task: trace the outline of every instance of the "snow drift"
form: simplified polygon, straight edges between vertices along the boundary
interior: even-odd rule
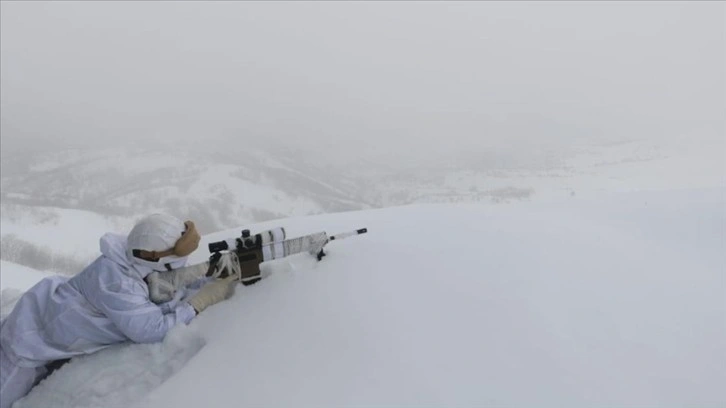
[[[36,387],[16,408],[38,407],[367,406],[723,406],[726,402],[726,308],[725,261],[726,189],[613,194],[603,199],[502,206],[452,205],[423,205],[287,219],[250,226],[254,230],[285,225],[290,237],[322,230],[332,233],[368,226],[369,234],[330,244],[322,263],[304,254],[265,264],[272,276],[250,287],[240,286],[234,297],[207,310],[189,325],[175,328],[163,343],[151,345],[120,345],[70,362]],[[3,263],[3,288],[12,287],[13,264]],[[238,229],[205,236],[207,242],[240,234]],[[206,242],[192,257],[205,259]]]

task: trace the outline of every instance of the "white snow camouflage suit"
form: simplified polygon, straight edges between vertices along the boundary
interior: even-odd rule
[[[52,361],[95,352],[113,344],[129,341],[140,343],[160,342],[172,327],[179,323],[187,323],[196,316],[193,307],[187,303],[176,300],[160,305],[150,302],[148,288],[144,278],[153,271],[151,267],[131,262],[127,256],[127,236],[108,233],[100,239],[101,256],[73,278],[55,276],[44,279],[30,289],[21,297],[8,317],[0,323],[0,408],[8,408],[18,399],[23,397],[47,372],[45,366]]]

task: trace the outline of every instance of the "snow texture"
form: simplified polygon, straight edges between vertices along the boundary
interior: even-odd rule
[[[423,205],[295,218],[257,224],[252,232],[283,225],[291,237],[323,230],[333,234],[367,226],[370,233],[331,244],[322,263],[305,253],[262,265],[272,275],[253,286],[239,287],[234,297],[206,310],[188,326],[176,328],[160,345],[121,345],[69,362],[16,404],[15,408],[42,407],[226,407],[249,406],[544,406],[581,407],[682,406],[721,407],[726,405],[726,223],[726,188],[712,189],[611,194],[596,200],[576,198],[564,202],[511,204],[507,206],[453,205]],[[17,266],[3,262],[3,288],[12,288],[14,277]],[[204,243],[238,234],[240,228],[204,236]],[[195,262],[206,259],[202,250],[193,253]]]

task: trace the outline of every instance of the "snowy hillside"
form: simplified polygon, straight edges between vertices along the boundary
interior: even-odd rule
[[[72,274],[97,254],[96,241],[101,233],[108,230],[128,231],[135,220],[152,211],[166,212],[185,219],[193,218],[202,233],[288,217],[418,203],[472,203],[498,205],[503,203],[581,198],[605,193],[680,188],[711,188],[725,186],[724,140],[714,140],[708,143],[660,146],[648,141],[626,141],[609,145],[572,147],[564,151],[543,150],[534,153],[487,151],[452,157],[442,156],[440,162],[416,165],[410,168],[398,162],[385,164],[361,161],[334,168],[322,159],[309,161],[305,156],[312,153],[280,149],[269,151],[244,145],[222,149],[217,144],[185,146],[186,151],[173,146],[145,146],[149,150],[115,148],[97,149],[90,148],[3,156],[0,213],[2,244],[0,255],[4,260],[34,268]],[[74,240],[58,239],[69,232],[74,234]]]
[[[421,205],[294,218],[257,224],[255,230],[283,224],[291,236],[322,230],[332,233],[368,226],[369,234],[329,244],[329,256],[319,263],[304,254],[264,265],[273,275],[255,285],[239,288],[234,297],[204,312],[188,326],[176,328],[161,345],[122,345],[70,362],[37,387],[14,407],[58,407],[417,406],[556,406],[569,407],[684,406],[717,407],[726,405],[726,258],[726,190],[722,189],[611,194],[594,201],[576,198],[556,203],[523,203],[506,206],[456,205]],[[205,241],[238,235],[236,229],[205,236]],[[20,272],[15,265],[3,263],[3,277]],[[206,258],[205,245],[193,255],[197,261]],[[3,279],[3,289],[14,281]]]
[[[133,220],[155,208],[185,218],[194,217],[202,231],[214,231],[243,224],[288,217],[419,203],[495,203],[596,194],[611,191],[637,191],[647,189],[708,188],[726,185],[723,155],[726,140],[718,139],[694,145],[689,142],[664,146],[648,141],[626,141],[609,145],[574,145],[567,149],[542,149],[534,152],[485,150],[451,156],[443,155],[435,162],[407,165],[393,158],[386,162],[369,162],[332,166],[324,160],[306,159],[307,152],[280,149],[268,150],[210,145],[140,149],[76,149],[3,157],[1,204],[4,212],[20,213],[24,208],[47,207],[76,209]]]
[[[567,149],[549,147],[545,144],[538,150],[527,151],[517,146],[495,151],[477,150],[452,157],[443,157],[439,165],[426,168],[420,165],[363,183],[366,199],[384,206],[414,203],[458,203],[462,202],[497,203],[524,201],[558,200],[575,195],[581,197],[597,196],[609,192],[629,192],[647,190],[665,190],[683,188],[710,188],[726,186],[726,139],[720,138],[695,144],[687,140],[666,145],[642,140],[627,140],[617,143],[594,145],[586,143],[570,145]]]
[[[249,148],[242,154],[203,148],[193,154],[175,150],[109,149],[76,149],[4,157],[0,201],[2,247],[0,251],[3,260],[34,268],[72,274],[98,254],[97,240],[104,231],[128,231],[138,218],[153,211],[169,213],[184,219],[193,219],[202,233],[265,220],[335,211],[369,208],[368,204],[357,201],[350,188],[342,190],[330,185],[311,168],[292,167]],[[62,239],[71,232],[74,239]]]
[[[210,152],[205,148],[193,153],[178,150],[101,149],[71,149],[66,151],[38,153],[5,159],[2,181],[2,201],[4,205],[47,206],[88,210],[111,216],[124,216],[134,219],[155,208],[187,219],[193,213],[201,228],[212,231],[240,223],[325,212],[366,208],[367,206],[349,199],[347,193],[250,149],[243,154],[231,154],[220,149]]]

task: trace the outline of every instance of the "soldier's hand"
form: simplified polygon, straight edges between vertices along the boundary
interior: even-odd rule
[[[214,280],[205,285],[193,296],[188,301],[198,314],[210,306],[229,298],[234,294],[238,281],[237,276],[230,276],[226,278]]]

